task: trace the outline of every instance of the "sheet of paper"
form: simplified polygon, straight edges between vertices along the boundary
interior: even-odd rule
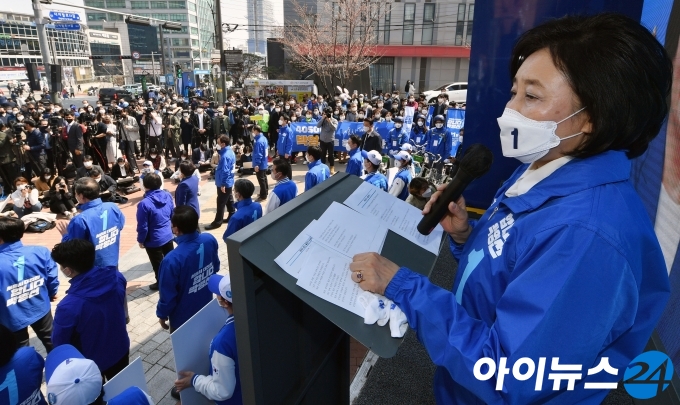
[[[349,266],[352,260],[348,257],[318,244],[312,244],[298,277],[297,285],[327,301],[339,306],[363,318],[365,310],[357,299],[361,290],[358,284],[351,279],[351,273]]]
[[[381,223],[386,224],[392,231],[436,255],[439,251],[443,230],[439,224],[429,235],[422,235],[417,229],[417,225],[422,217],[421,211],[415,207],[367,183],[363,182],[344,202],[345,205],[367,216],[379,219]]]
[[[374,216],[368,216],[339,203],[333,202],[317,221],[305,229],[315,242],[322,244],[350,258],[359,253],[372,252],[380,253],[388,230],[387,226]]]
[[[298,275],[305,261],[307,253],[312,245],[312,238],[309,234],[308,230],[317,220],[313,220],[308,227],[299,234],[291,243],[274,261],[286,272],[297,279]]]

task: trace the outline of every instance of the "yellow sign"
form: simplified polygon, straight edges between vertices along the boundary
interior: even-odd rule
[[[317,135],[296,135],[296,141],[297,145],[312,146],[319,146],[319,136]]]

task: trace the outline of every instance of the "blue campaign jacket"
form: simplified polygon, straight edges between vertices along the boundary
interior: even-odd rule
[[[277,142],[277,151],[280,156],[291,155],[292,153],[292,149],[294,144],[295,138],[294,132],[290,126],[291,125],[287,125],[279,128],[279,136]]]
[[[411,174],[409,169],[402,169],[396,174],[395,179],[400,178],[405,184],[399,195],[396,197],[404,201],[405,201],[409,194],[409,185],[412,179]]]
[[[433,128],[428,131],[427,138],[427,144],[426,151],[442,156],[442,160],[446,159],[451,156],[451,149],[452,145],[451,136],[450,132],[444,127],[440,129]]]
[[[143,199],[138,203],[136,216],[137,220],[137,242],[143,244],[145,248],[150,248],[163,246],[169,242],[174,238],[171,227],[171,218],[174,208],[174,204],[170,193],[164,190],[149,190],[145,194]]]
[[[124,302],[126,298],[126,281],[122,274],[114,268],[95,267],[88,271],[69,280],[71,285],[66,295],[56,308],[52,336],[52,340],[55,347],[64,344],[70,344],[77,348],[83,356],[94,361],[102,372],[106,370],[119,361],[129,350],[130,342],[126,327],[126,322],[124,310]]]
[[[252,159],[253,167],[258,167],[262,170],[266,170],[268,166],[268,142],[266,138],[260,133],[255,139],[253,147]]]
[[[43,378],[44,358],[32,347],[21,347],[17,351],[7,364],[0,366],[0,400],[0,405],[27,404],[45,405],[47,404],[41,391],[41,385]]]
[[[287,202],[293,199],[297,196],[297,187],[296,183],[288,179],[285,181],[281,181],[276,184],[272,191],[277,197],[279,200],[279,206],[281,206]]]
[[[453,255],[460,261],[452,292],[434,286],[428,279],[405,268],[400,268],[384,293],[399,306],[437,367],[434,386],[437,403],[456,404],[547,403],[551,404],[600,403],[609,390],[584,389],[584,382],[618,382],[631,360],[642,352],[669,298],[669,282],[662,253],[648,216],[629,180],[631,165],[624,152],[608,151],[587,159],[573,159],[523,195],[507,198],[504,193],[526,169],[527,165],[521,165],[497,193],[495,201],[478,222],[470,221],[474,228],[464,246],[451,242]],[[473,375],[474,363],[485,356],[499,364],[500,357],[506,357],[509,369],[519,358],[528,357],[538,364],[539,357],[547,357],[542,391],[535,391],[536,373],[524,383],[506,374],[502,391],[495,391],[496,378],[479,382]],[[560,395],[555,396],[549,374],[553,357],[559,357],[559,364],[582,365],[582,379],[577,380],[575,390],[566,392],[566,383],[562,382]],[[601,372],[588,376],[588,369],[595,368],[605,356],[618,375]]]
[[[57,264],[52,260],[49,249],[41,246],[24,246],[20,240],[16,242],[0,244],[0,287],[0,295],[3,299],[0,308],[0,323],[14,332],[27,327],[41,318],[51,310],[50,303],[50,298],[56,295],[59,286]]]
[[[382,174],[378,172],[374,172],[367,175],[363,180],[387,192],[388,191],[387,178]]]
[[[177,329],[185,322],[212,300],[212,294],[207,287],[207,283],[210,276],[218,272],[220,268],[220,261],[218,255],[218,245],[216,239],[210,233],[196,233],[181,235],[176,238],[177,247],[166,256],[161,263],[159,274],[159,283],[160,297],[157,306],[156,315],[162,319],[169,319],[173,329]]]
[[[330,177],[330,170],[327,165],[323,164],[320,159],[308,164],[309,169],[305,176],[305,191],[307,191],[316,185],[322,182]]]
[[[217,151],[219,155],[219,161],[215,171],[215,185],[218,187],[233,187],[234,181],[233,169],[235,165],[236,159],[235,155],[230,146]]]
[[[62,242],[77,238],[90,240],[95,246],[96,251],[95,262],[95,266],[107,267],[109,266],[118,267],[120,235],[125,223],[125,218],[115,203],[102,203],[101,199],[98,198],[94,200],[79,206],[82,211],[81,214],[71,219],[67,228],[67,232],[62,238]]]
[[[427,138],[428,132],[424,131],[424,127],[419,127],[414,123],[410,136],[409,143],[414,146],[423,146],[428,144],[428,136]]]
[[[186,178],[183,178],[181,182],[179,183],[175,192],[175,206],[179,206],[188,205],[195,209],[200,219],[200,208],[198,198],[199,179],[193,175]]]
[[[223,235],[223,239],[225,242],[230,235],[236,232],[262,217],[262,207],[260,203],[252,201],[252,198],[248,198],[237,202],[234,204],[237,210],[232,216],[228,223],[228,227]]]
[[[388,150],[395,150],[399,151],[402,145],[408,141],[408,134],[405,132],[403,127],[398,129],[395,127],[390,130],[388,134],[388,138],[386,148]]]
[[[364,158],[362,156],[360,148],[356,148],[349,152],[349,159],[346,168],[346,173],[352,174],[358,176],[362,175],[364,170],[363,165]]]

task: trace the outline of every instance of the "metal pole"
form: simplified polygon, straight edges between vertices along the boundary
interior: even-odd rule
[[[166,73],[165,58],[165,45],[163,33],[163,27],[159,25],[160,32],[161,50],[161,59],[162,67],[161,72],[165,78],[164,87],[167,91],[168,86]]]
[[[221,1],[216,1],[217,27],[217,35],[219,43],[220,54],[220,58],[221,62],[223,61],[224,55],[224,42],[222,24]],[[216,98],[219,104],[223,104],[226,97],[225,77],[224,64],[220,63],[220,69],[221,73],[218,82]]]
[[[39,44],[43,63],[45,69],[45,73],[48,83],[50,82],[50,65],[52,62],[50,55],[49,44],[47,37],[46,29],[44,23],[42,9],[39,0],[33,0],[33,4],[35,19],[38,35]],[[55,103],[58,101],[58,94],[55,90],[54,86],[49,86],[50,95],[52,102]]]
[[[155,64],[154,52],[152,50],[151,54],[152,58],[152,71],[154,75],[155,85],[158,85],[158,77],[156,73]]]

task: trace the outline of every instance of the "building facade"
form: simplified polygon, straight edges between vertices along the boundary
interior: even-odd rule
[[[171,21],[181,23],[182,27],[180,31],[163,30],[165,44],[160,44],[160,36],[156,27],[155,39],[157,47],[148,47],[136,45],[149,41],[149,32],[135,28],[130,29],[124,20],[124,15],[109,12],[86,10],[88,27],[92,29],[121,33],[121,50],[124,55],[130,55],[134,52],[140,52],[140,59],[125,61],[127,76],[126,81],[139,81],[139,76],[143,73],[149,74],[152,80],[164,73],[173,73],[175,63],[186,69],[209,69],[211,52],[215,43],[214,0],[84,0],[84,5],[147,18]],[[161,63],[161,52],[165,53],[165,70]],[[151,20],[152,25],[157,26],[159,22]],[[131,49],[135,47],[145,49]]]
[[[269,0],[247,0],[247,8],[248,40],[247,42],[248,52],[258,54],[264,56],[267,52],[267,38],[272,37],[274,29],[277,25],[277,20],[275,17],[273,1]]]
[[[407,79],[413,81],[417,93],[436,89],[444,85],[455,82],[466,82],[468,78],[470,50],[473,28],[474,2],[463,0],[412,0],[388,2],[369,0],[381,17],[379,23],[374,26],[372,41],[381,60],[369,67],[371,86],[374,92],[378,90],[389,93],[393,88],[403,93]],[[302,0],[297,1],[313,13],[327,8],[329,2],[335,11],[341,5],[338,0]],[[294,26],[298,18],[291,0],[284,0],[284,25]],[[318,16],[322,21],[330,16]]]
[[[93,67],[95,76],[103,77],[115,84],[121,84],[119,79],[126,75],[125,69],[120,58],[121,54],[121,45],[120,34],[111,32],[94,30],[87,30],[88,38],[90,45],[91,54],[93,58]]]

